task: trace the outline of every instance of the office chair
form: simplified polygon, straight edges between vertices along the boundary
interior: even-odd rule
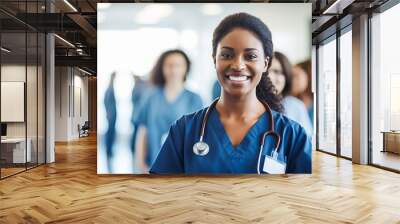
[[[85,122],[80,128],[80,125],[78,124],[79,138],[82,137],[87,137],[89,135],[89,131],[90,127],[89,121],[85,121]]]

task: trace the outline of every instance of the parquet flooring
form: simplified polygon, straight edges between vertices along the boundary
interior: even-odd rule
[[[9,167],[5,168],[3,168],[5,167],[1,168],[1,173],[2,177],[10,176],[11,175],[25,170],[25,166],[24,168],[7,168]]]
[[[266,176],[245,175],[231,176],[193,176],[189,177],[177,176],[162,177],[141,175],[137,176],[124,175],[110,176],[96,174],[96,137],[82,138],[82,140],[56,146],[56,163],[42,166],[0,181],[0,223],[375,223],[400,223],[400,175],[369,166],[354,165],[349,161],[318,152],[313,152],[313,175]]]

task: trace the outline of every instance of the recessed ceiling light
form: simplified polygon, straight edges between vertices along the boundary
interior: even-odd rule
[[[64,0],[64,1],[73,11],[78,12],[78,10],[69,2],[67,1],[69,0]]]
[[[337,0],[327,8],[322,14],[341,14],[343,13],[343,9],[347,7],[352,3],[355,1],[353,0]]]
[[[10,53],[12,51],[4,47],[1,47],[1,51],[3,51],[7,53]]]
[[[74,48],[75,48],[75,45],[74,45],[70,42],[60,36],[56,34],[53,35],[68,45]]]
[[[78,71],[79,70],[84,73],[88,75],[92,76],[92,74],[85,70],[78,67]]]

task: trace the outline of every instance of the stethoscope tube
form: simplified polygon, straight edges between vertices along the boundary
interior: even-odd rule
[[[219,98],[217,98],[217,99],[213,101],[211,105],[207,108],[205,115],[202,122],[200,134],[200,138],[198,142],[193,145],[193,151],[196,155],[203,156],[207,155],[209,151],[209,147],[207,143],[203,141],[205,130],[205,129],[209,114],[212,108],[214,108]]]

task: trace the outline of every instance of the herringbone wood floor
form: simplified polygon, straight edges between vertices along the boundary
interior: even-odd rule
[[[91,137],[66,144],[58,144],[56,148],[56,163],[40,167],[4,180],[0,181],[0,223],[178,223],[247,223],[251,222],[270,223],[400,223],[400,175],[368,166],[352,165],[351,162],[318,152],[313,153],[313,175],[271,176],[226,176],[176,177],[132,176],[97,176],[96,171],[96,139]]]

